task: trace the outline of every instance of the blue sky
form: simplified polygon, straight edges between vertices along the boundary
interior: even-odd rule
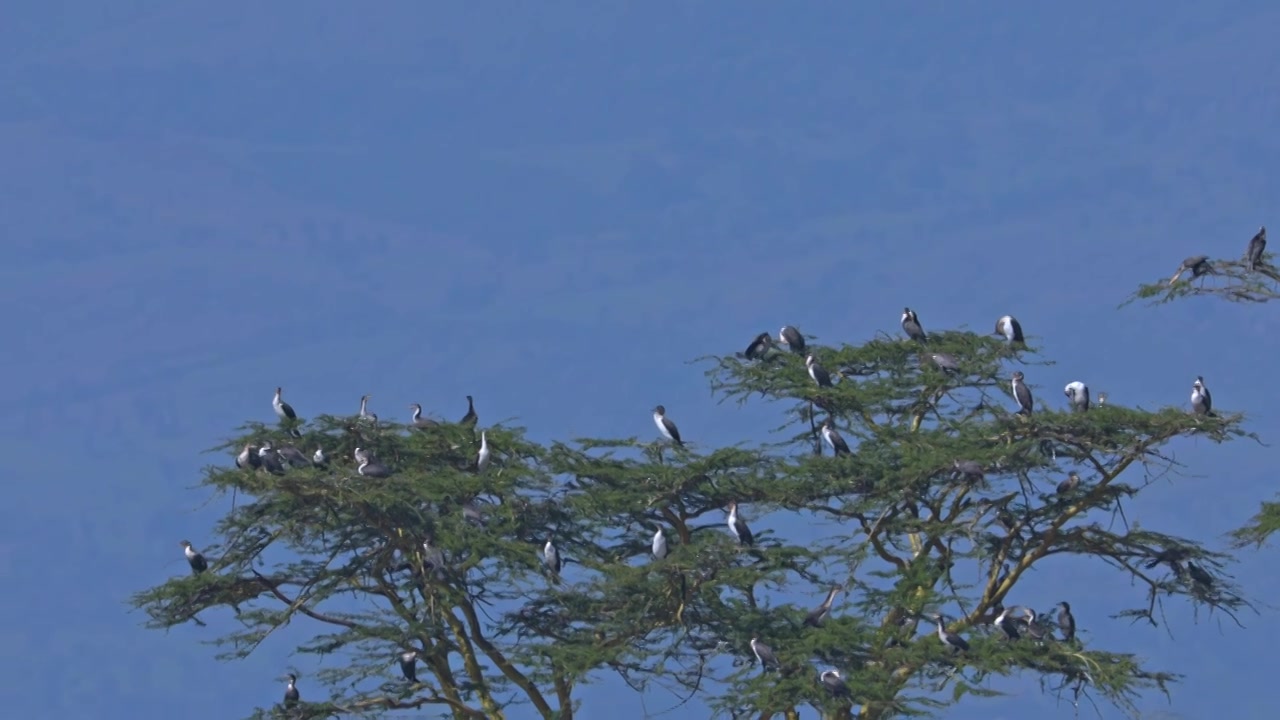
[[[930,328],[987,328],[1012,311],[1058,365],[1027,372],[1037,395],[1053,403],[1065,382],[1081,377],[1126,405],[1185,404],[1192,378],[1204,375],[1220,408],[1247,411],[1265,441],[1280,439],[1268,376],[1280,345],[1269,321],[1273,309],[1201,302],[1115,310],[1137,282],[1168,275],[1187,254],[1237,255],[1280,198],[1280,93],[1274,92],[1280,7],[1266,2],[991,4],[717,3],[349,3],[282,0],[261,8],[189,2],[39,3],[14,0],[0,29],[0,299],[10,308],[0,440],[9,459],[9,499],[0,509],[0,628],[10,660],[0,694],[16,717],[79,716],[92,707],[99,718],[225,720],[278,700],[288,656],[288,644],[267,645],[249,661],[220,665],[201,642],[220,628],[146,632],[124,602],[131,592],[185,571],[177,540],[201,542],[222,507],[192,488],[211,447],[245,419],[271,420],[270,393],[279,383],[302,414],[353,412],[366,391],[384,416],[414,401],[451,418],[475,395],[484,422],[512,419],[538,437],[652,435],[649,409],[663,401],[686,435],[711,444],[764,438],[777,410],[716,405],[692,357],[739,350],[755,333],[790,322],[832,344],[895,330],[904,303]],[[1269,717],[1274,614],[1249,618],[1246,631],[1171,606],[1175,634],[1107,619],[1140,592],[1107,570],[1066,564],[1044,566],[1019,600],[1042,607],[1069,597],[1085,638],[1189,674],[1173,698],[1144,701],[1145,718]],[[1129,517],[1151,528],[1210,539],[1243,522],[1274,489],[1270,447],[1177,444],[1187,477],[1153,487]],[[994,682],[1014,695],[949,712],[956,720],[1069,716],[1027,680]],[[1262,550],[1234,569],[1254,599],[1276,595],[1275,550]],[[645,718],[639,700],[613,711],[614,683],[584,689],[584,717]],[[801,540],[806,529],[778,518],[772,529]],[[674,702],[657,694],[644,700],[651,713]],[[666,717],[705,717],[696,706]]]

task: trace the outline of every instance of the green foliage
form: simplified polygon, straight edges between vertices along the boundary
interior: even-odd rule
[[[666,687],[682,702],[696,695],[719,711],[787,714],[807,704],[834,718],[928,714],[970,696],[991,696],[990,676],[1033,674],[1048,692],[1098,696],[1131,713],[1135,697],[1178,679],[1117,648],[1056,639],[1054,618],[1042,614],[1034,622],[1049,635],[1009,641],[990,624],[1046,558],[1068,554],[1106,564],[1144,594],[1116,615],[1158,622],[1161,605],[1174,597],[1229,614],[1247,606],[1223,570],[1230,559],[1189,539],[1128,525],[1123,508],[1174,465],[1163,450],[1176,438],[1193,436],[1217,443],[1245,436],[1239,415],[1200,417],[1174,407],[1153,411],[1104,404],[1086,413],[1057,413],[1040,403],[1030,417],[1009,412],[1008,367],[1046,368],[1032,350],[968,332],[938,332],[925,345],[885,336],[859,346],[813,347],[816,357],[841,380],[832,388],[817,388],[797,355],[775,350],[762,361],[709,357],[711,387],[723,401],[778,403],[783,419],[775,444],[696,451],[629,439],[591,439],[536,445],[517,428],[485,427],[494,462],[477,472],[478,429],[447,423],[427,431],[325,416],[293,429],[250,424],[222,449],[234,454],[247,444],[323,448],[332,464],[271,472],[210,467],[203,484],[234,501],[215,529],[222,543],[208,549],[209,572],[168,581],[134,596],[155,629],[195,621],[215,608],[232,607],[237,628],[217,639],[225,658],[244,658],[280,628],[297,621],[311,630],[296,652],[327,658],[323,673],[307,678],[297,716],[371,715],[430,706],[451,717],[501,718],[513,704],[529,705],[543,718],[572,718],[576,686],[613,672],[638,691]],[[725,507],[736,500],[755,534],[754,547],[739,546],[725,528]],[[928,618],[939,611],[972,647],[955,656],[940,643]],[[356,447],[366,448],[396,471],[389,479],[361,477],[352,459]],[[829,417],[854,451],[835,458],[823,451],[818,427]],[[815,537],[787,538],[772,530],[777,513],[802,518]],[[817,674],[839,668],[856,703],[825,691]],[[417,684],[398,678],[395,659],[408,648],[419,652]],[[762,672],[750,650],[752,637],[773,647],[781,667]],[[832,586],[840,588],[830,617],[811,625],[805,619]],[[550,537],[566,562],[559,576],[542,567],[542,546]],[[668,539],[670,555],[655,560],[649,550],[658,527]],[[1084,478],[1072,492],[1055,491],[1070,470]],[[780,600],[783,594],[814,598],[798,607]],[[980,465],[980,476],[956,469],[962,460]]]

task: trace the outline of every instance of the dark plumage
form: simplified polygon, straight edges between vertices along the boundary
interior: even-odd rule
[[[1204,382],[1202,376],[1198,376],[1194,382],[1191,397],[1192,408],[1195,414],[1200,415],[1213,416],[1211,395]]]
[[[803,624],[810,627],[819,627],[830,614],[834,599],[836,595],[840,590],[840,586],[833,586],[820,606],[816,608],[807,615]]]
[[[834,427],[833,419],[827,418],[822,425],[821,434],[822,438],[832,449],[836,456],[847,455],[851,454],[851,450],[843,438]]]
[[[193,575],[198,575],[204,572],[209,568],[206,560],[202,554],[194,549],[189,541],[185,540],[180,543],[184,550],[184,554],[191,568]]]
[[[1202,255],[1189,257],[1182,262],[1177,271],[1170,279],[1168,284],[1172,285],[1186,272],[1190,271],[1193,279],[1213,271],[1208,261],[1208,256]]]
[[[683,447],[683,443],[681,439],[680,433],[675,423],[665,416],[666,411],[664,405],[657,405],[653,411],[653,420],[662,435],[667,439],[679,447]]]
[[[1072,642],[1075,636],[1076,624],[1070,610],[1069,602],[1063,601],[1058,604],[1060,609],[1057,618],[1058,627],[1064,642]]]
[[[726,521],[731,531],[740,545],[749,547],[753,545],[754,541],[753,535],[747,524],[738,512],[738,505],[736,501],[730,501],[728,508],[729,514]]]
[[[819,387],[832,387],[832,381],[829,372],[821,366],[814,355],[811,354],[806,357],[805,363],[809,375]]]
[[[1004,336],[1009,343],[1025,343],[1022,329],[1018,320],[1010,315],[1005,315],[998,319],[993,334]]]
[[[779,334],[779,341],[787,345],[792,352],[798,354],[804,354],[806,346],[804,338],[801,334],[795,327],[787,325],[781,328]]]
[[[478,422],[478,415],[475,409],[472,395],[467,395],[466,397],[468,404],[468,411],[458,423],[465,426],[475,426]]]
[[[751,360],[755,360],[762,359],[767,353],[772,346],[772,339],[769,333],[763,332],[758,335],[747,348],[743,354],[746,359]]]
[[[417,683],[416,668],[417,652],[412,650],[402,653],[399,657],[399,665],[404,678],[411,683]]]
[[[925,342],[927,337],[919,321],[917,314],[908,307],[904,311],[901,317],[901,326],[910,339],[921,342]]]
[[[1031,392],[1024,381],[1024,374],[1020,371],[1015,371],[1012,376],[1011,387],[1014,396],[1019,405],[1019,414],[1030,415],[1033,411],[1033,400]]]
[[[1265,251],[1266,243],[1266,231],[1265,226],[1261,226],[1258,231],[1251,239],[1248,245],[1246,255],[1246,262],[1249,271],[1255,271],[1262,262],[1263,255]]]
[[[1066,479],[1062,480],[1057,486],[1056,490],[1057,494],[1062,495],[1072,492],[1079,485],[1080,479],[1076,472],[1071,471]]]
[[[296,686],[296,676],[291,673],[288,677],[288,682],[284,696],[284,705],[287,707],[292,707],[297,705],[300,699],[300,694]]]

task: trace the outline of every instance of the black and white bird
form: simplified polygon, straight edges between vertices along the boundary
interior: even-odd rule
[[[475,426],[478,422],[478,415],[475,409],[473,397],[467,394],[466,398],[468,403],[468,411],[459,422],[460,425],[469,426]]]
[[[1038,615],[1034,609],[1023,607],[1023,615],[1020,619],[1022,623],[1024,634],[1034,640],[1043,640],[1046,635],[1045,628],[1038,623]]]
[[[928,357],[938,369],[948,374],[954,374],[960,371],[960,367],[958,361],[951,355],[944,353],[931,353]]]
[[[1030,415],[1033,410],[1033,400],[1031,392],[1024,381],[1024,374],[1020,371],[1015,371],[1012,376],[1011,387],[1014,396],[1020,407],[1019,414]]]
[[[282,400],[282,388],[277,386],[273,400],[273,409],[282,422],[286,420],[291,421],[298,419],[296,413],[290,405]]]
[[[1004,336],[1009,343],[1025,343],[1022,329],[1018,320],[1011,315],[1004,315],[997,320],[993,334]]]
[[[324,452],[323,448],[318,446],[312,456],[312,463],[319,468],[325,468],[328,464],[328,459]]]
[[[1191,402],[1194,413],[1200,415],[1213,416],[1211,395],[1201,376],[1197,376],[1196,380],[1194,381],[1191,396]]]
[[[258,449],[259,461],[260,467],[273,474],[280,475],[284,474],[284,470],[283,463],[280,456],[269,443],[265,443]]]
[[[1011,616],[1012,611],[1016,609],[1015,607],[1002,608],[1002,609],[993,622],[994,626],[1001,631],[1004,636],[1007,640],[1016,640],[1020,637],[1015,620]]]
[[[821,435],[823,439],[832,449],[836,456],[847,455],[851,454],[851,450],[843,438],[834,427],[833,419],[829,417],[824,421],[821,430]]]
[[[834,668],[821,672],[819,679],[824,688],[835,697],[847,697],[851,694],[840,672]]]
[[[910,339],[921,342],[925,342],[927,337],[920,323],[917,314],[908,307],[905,308],[901,317],[901,326]]]
[[[1208,256],[1204,255],[1187,257],[1180,265],[1177,271],[1170,279],[1168,284],[1172,285],[1185,273],[1190,271],[1193,279],[1213,271],[1208,261]]]
[[[1057,494],[1062,495],[1068,494],[1076,489],[1080,482],[1080,477],[1075,471],[1071,471],[1066,479],[1062,480],[1056,487]]]
[[[795,327],[787,325],[782,327],[779,332],[779,339],[781,343],[786,344],[793,353],[800,354],[804,354],[806,346],[804,338],[799,331]]]
[[[833,602],[837,593],[841,590],[841,586],[833,586],[820,606],[808,613],[803,623],[804,626],[815,627],[820,627],[825,620],[830,616]]]
[[[1254,271],[1261,264],[1266,245],[1266,230],[1264,225],[1258,231],[1251,239],[1248,245],[1246,255],[1246,262],[1249,271]]]
[[[385,478],[390,476],[390,469],[365,450],[359,447],[355,449],[353,454],[357,463],[357,473],[362,476],[376,478]]]
[[[476,464],[477,473],[482,473],[489,465],[491,458],[491,450],[487,440],[486,432],[482,430],[481,439],[481,445],[479,449]]]
[[[654,558],[660,560],[665,558],[669,553],[669,547],[663,529],[659,525],[652,539],[651,546],[651,551]]]
[[[732,533],[736,538],[739,545],[750,547],[754,541],[753,535],[746,522],[741,516],[738,511],[738,503],[735,501],[730,501],[728,508],[727,524]]]
[[[243,470],[257,469],[260,465],[260,459],[258,453],[258,448],[251,444],[246,444],[236,458],[236,467]]]
[[[932,617],[935,620],[937,636],[944,646],[950,649],[953,653],[969,651],[969,645],[965,639],[957,634],[949,631],[945,628],[941,615],[936,614]]]
[[[777,660],[772,648],[760,641],[757,637],[753,637],[750,642],[750,646],[754,655],[762,668],[762,672],[771,668],[775,669],[779,666]]]
[[[562,565],[562,559],[557,548],[553,543],[552,537],[548,537],[543,549],[543,564],[551,575],[554,582],[559,582]]]
[[[377,415],[368,411],[368,402],[372,395],[366,394],[361,397],[359,412],[357,417],[361,421],[377,424]]]
[[[311,465],[311,461],[299,450],[295,446],[287,444],[277,451],[282,461],[293,467],[307,467]]]
[[[1078,412],[1085,412],[1089,410],[1090,406],[1090,395],[1089,388],[1082,381],[1074,381],[1064,386],[1064,394],[1068,399],[1073,411]]]
[[[410,650],[400,654],[399,659],[399,666],[404,677],[408,682],[416,684],[418,681],[416,673],[416,663],[418,655],[416,651]]]
[[[1072,642],[1075,636],[1076,626],[1075,620],[1070,610],[1069,602],[1063,601],[1058,603],[1059,611],[1057,617],[1057,623],[1064,642]]]
[[[411,419],[411,423],[414,428],[421,430],[425,430],[436,427],[440,425],[438,421],[428,418],[422,417],[422,406],[418,403],[414,403],[409,406],[413,412]]]
[[[747,348],[743,354],[744,357],[749,360],[756,360],[763,359],[772,346],[772,338],[768,332],[763,332],[758,335]]]
[[[202,554],[194,549],[189,540],[183,540],[181,544],[183,548],[185,556],[191,568],[193,575],[198,575],[204,572],[209,568],[206,560]]]
[[[296,685],[296,676],[292,674],[288,674],[288,683],[284,695],[284,705],[287,707],[292,707],[297,705],[300,699],[300,694]]]
[[[680,436],[680,433],[675,423],[666,416],[666,411],[664,405],[657,405],[653,411],[653,420],[655,424],[664,438],[678,446],[683,448],[683,443]]]
[[[423,554],[422,559],[424,569],[433,571],[438,576],[442,576],[446,566],[446,560],[442,549],[433,543],[433,538],[429,536],[422,541],[422,550]]]
[[[832,387],[832,382],[829,372],[821,366],[814,355],[811,354],[806,357],[805,364],[809,375],[819,387]]]

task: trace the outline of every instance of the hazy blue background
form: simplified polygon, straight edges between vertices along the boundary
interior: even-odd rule
[[[1273,310],[1197,302],[1152,310],[1115,308],[1137,282],[1169,274],[1187,254],[1237,255],[1277,205],[1280,6],[1268,2],[984,3],[981,13],[954,3],[601,2],[64,2],[9,0],[0,27],[0,294],[8,313],[0,439],[9,462],[7,501],[0,505],[0,699],[13,717],[226,720],[279,700],[284,669],[315,667],[271,641],[248,662],[222,665],[199,643],[227,625],[146,633],[124,604],[130,592],[187,571],[176,542],[187,536],[203,547],[221,504],[192,489],[209,448],[245,419],[271,420],[270,394],[278,383],[301,414],[353,412],[367,391],[377,413],[403,419],[410,401],[454,419],[474,393],[484,423],[513,418],[539,437],[654,434],[648,409],[663,401],[687,437],[711,444],[763,437],[774,410],[716,406],[692,357],[741,349],[755,333],[790,323],[834,343],[895,329],[904,303],[917,309],[926,328],[990,328],[998,315],[1013,311],[1060,365],[1027,373],[1040,398],[1061,404],[1061,386],[1077,377],[1125,404],[1186,404],[1192,378],[1203,373],[1220,408],[1248,411],[1263,438],[1276,442]],[[1069,598],[1087,641],[1133,651],[1190,676],[1173,698],[1144,701],[1147,717],[1273,718],[1275,614],[1250,619],[1245,632],[1172,606],[1176,634],[1106,619],[1141,592],[1110,572],[1058,561],[1030,577],[1016,601],[1041,606]],[[1242,522],[1274,488],[1273,451],[1248,442],[1223,450],[1200,442],[1175,447],[1190,477],[1155,487],[1129,516],[1148,527],[1212,538]],[[1025,680],[994,682],[1013,697],[964,705],[948,718],[1070,717]],[[1280,588],[1272,549],[1236,568],[1254,597],[1268,599]],[[583,717],[642,718],[638,697],[617,712],[612,681],[586,688]],[[801,541],[808,530],[779,521],[774,529]],[[651,694],[646,707],[662,711],[673,698]],[[696,705],[666,717],[706,717]]]

